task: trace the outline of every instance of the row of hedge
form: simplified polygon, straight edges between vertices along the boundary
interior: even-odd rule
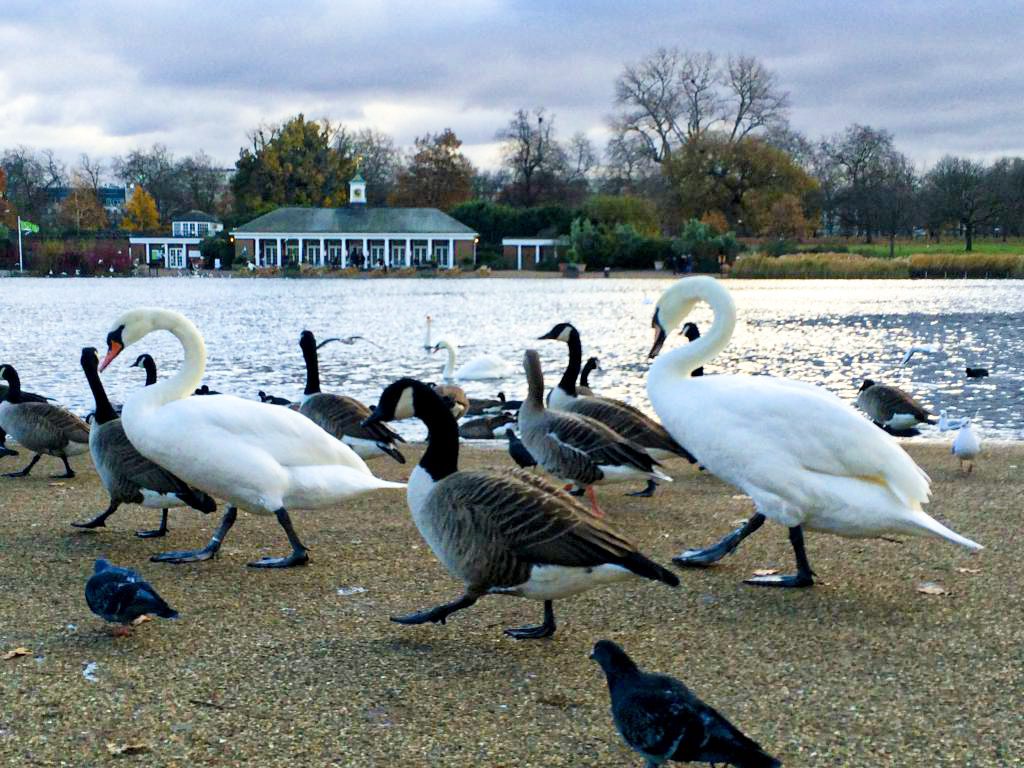
[[[776,257],[761,253],[739,258],[732,267],[731,276],[739,278],[855,279],[944,278],[1024,278],[1024,255],[955,253],[949,254],[920,254],[894,259],[867,257],[846,253],[799,253]]]

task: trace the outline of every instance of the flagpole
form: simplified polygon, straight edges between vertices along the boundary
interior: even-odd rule
[[[18,238],[19,262],[19,271],[23,273],[24,269],[23,264],[22,237],[21,226],[21,219],[20,214],[17,218]]]

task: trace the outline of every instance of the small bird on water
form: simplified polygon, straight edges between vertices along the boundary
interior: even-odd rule
[[[91,611],[106,621],[121,625],[115,629],[115,635],[126,635],[131,633],[130,625],[141,616],[151,614],[164,618],[173,619],[178,617],[178,612],[171,608],[149,584],[135,571],[113,565],[110,561],[100,558],[95,561],[94,572],[85,586],[85,597]]]
[[[782,763],[764,751],[759,744],[744,735],[723,716],[698,698],[681,681],[666,675],[642,672],[619,645],[607,640],[600,640],[594,647],[589,657],[600,664],[606,676],[610,694],[613,719],[620,734],[629,746],[644,757],[648,768],[657,768],[667,762],[694,762],[729,765],[739,768],[780,768]]]

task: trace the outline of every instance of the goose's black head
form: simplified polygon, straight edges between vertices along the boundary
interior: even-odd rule
[[[100,359],[98,350],[94,347],[84,347],[81,352],[80,362],[83,370],[89,372],[98,370]]]
[[[871,387],[875,385],[875,382],[871,379],[865,379],[859,389],[860,393]]]
[[[547,333],[537,338],[540,340],[556,340],[564,343],[568,343],[573,333],[579,333],[571,323],[563,322],[557,324]]]
[[[637,667],[620,645],[608,640],[600,640],[595,645],[590,653],[589,658],[599,663],[607,676],[612,678],[621,674],[626,674],[637,671]]]
[[[426,415],[440,411],[447,413],[448,409],[441,397],[429,386],[418,380],[406,377],[394,382],[384,389],[377,404],[373,409],[371,415],[362,422],[365,427],[375,423],[401,420],[414,417],[424,418]]]
[[[300,348],[304,351],[309,350],[315,351],[317,348],[316,338],[312,332],[308,330],[303,330],[300,335],[299,344]]]
[[[700,332],[698,326],[692,322],[686,322],[682,327],[680,333],[686,337],[691,343],[700,337]]]
[[[654,341],[648,356],[649,359],[654,359],[660,352],[667,337],[667,332],[662,323],[659,315],[660,309],[656,309],[653,316],[651,325],[655,332]]]
[[[150,364],[154,362],[152,357],[147,353],[143,353],[138,356],[134,363],[132,363],[130,367],[135,367],[146,368],[148,364]]]
[[[18,378],[17,373],[13,366],[8,364],[0,365],[0,377],[10,384]]]

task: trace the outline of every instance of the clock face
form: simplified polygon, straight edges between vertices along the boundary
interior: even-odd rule
[[[354,190],[354,195],[357,199],[362,197],[362,190],[358,189]]]

